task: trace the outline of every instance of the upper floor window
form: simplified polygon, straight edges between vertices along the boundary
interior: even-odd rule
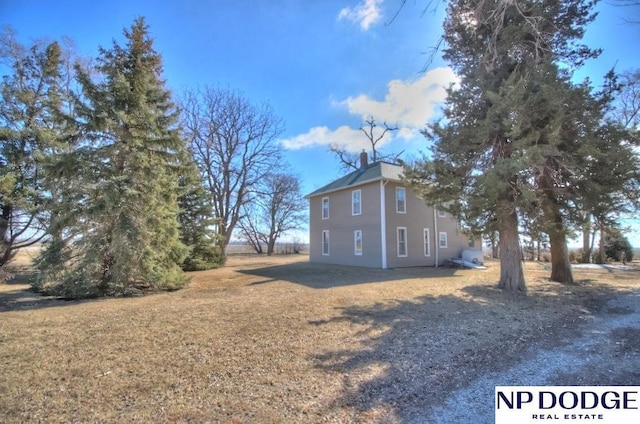
[[[354,254],[358,256],[361,256],[363,251],[362,236],[362,231],[360,230],[355,230],[354,233]]]
[[[352,191],[352,215],[360,215],[361,213],[361,190],[356,190]]]
[[[399,213],[406,213],[406,189],[402,187],[396,187],[396,212]]]
[[[446,218],[447,216],[447,215],[446,211],[440,210],[438,210],[437,213],[438,217],[442,218]]]
[[[407,231],[406,227],[397,227],[397,257],[404,257],[408,256],[407,249]]]
[[[447,239],[447,233],[445,232],[440,232],[439,235],[439,247],[442,248],[447,248],[448,244]]]
[[[323,198],[322,199],[322,219],[328,219],[329,217],[329,198],[327,197]]]

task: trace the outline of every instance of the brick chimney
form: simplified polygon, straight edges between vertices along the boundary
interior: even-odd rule
[[[360,154],[360,169],[363,169],[367,167],[368,165],[368,155],[364,149]]]

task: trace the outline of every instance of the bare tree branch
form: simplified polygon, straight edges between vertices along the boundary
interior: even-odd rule
[[[285,173],[268,174],[259,185],[252,202],[245,205],[244,208],[247,213],[240,221],[238,225],[242,230],[242,234],[258,253],[262,253],[262,242],[267,246],[267,255],[271,255],[274,251],[276,241],[285,233],[289,231],[299,229],[306,220],[306,213],[307,203],[301,193],[299,180],[296,176]]]
[[[182,124],[209,194],[215,216],[218,220],[218,234],[222,236],[223,250],[228,245],[233,231],[243,214],[243,206],[250,200],[251,192],[265,176],[279,166],[280,152],[275,142],[283,130],[283,122],[266,103],[256,107],[240,94],[232,91],[206,87],[201,90],[187,92],[182,105]]]

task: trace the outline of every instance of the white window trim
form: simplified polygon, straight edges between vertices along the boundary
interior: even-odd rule
[[[329,219],[330,214],[329,207],[330,209],[330,204],[329,197],[324,197],[323,196],[321,206],[322,204],[322,219]],[[326,213],[326,217],[324,213],[325,211],[324,204],[325,206],[325,199],[326,201],[326,206],[327,204]]]
[[[362,230],[354,230],[354,255],[358,256],[362,256],[363,252],[363,245]],[[357,242],[358,238],[358,234],[359,232],[360,244],[360,251],[358,251],[358,244]]]
[[[408,237],[407,228],[405,227],[397,227],[396,231],[397,251],[397,256],[400,257],[408,257],[408,243],[407,239]],[[404,254],[400,254],[400,233],[402,229],[404,232],[404,250],[405,250]]]
[[[352,216],[362,215],[362,197],[361,190],[357,189],[359,190],[353,190],[352,193]],[[359,210],[356,214],[355,210],[355,201],[354,203],[356,193],[358,193],[359,205]]]
[[[406,190],[404,187],[396,187],[396,213],[406,214],[407,207],[407,203]],[[399,201],[398,203],[399,198],[398,194],[399,192],[403,192],[404,193],[403,200],[404,210],[399,210],[398,207]]]
[[[430,257],[430,232],[429,228],[424,228],[423,232],[424,248],[424,256],[426,257]]]
[[[322,255],[325,256],[329,256],[330,250],[330,243],[329,230],[323,230],[322,232],[321,247]],[[327,249],[325,254],[325,233],[326,235],[326,245]]]
[[[440,210],[438,208],[437,214],[439,218],[446,218],[447,216],[447,215],[446,211]]]
[[[438,243],[439,248],[447,248],[448,246],[448,237],[446,232],[439,232]],[[444,234],[444,246],[442,242],[443,241],[442,237]]]

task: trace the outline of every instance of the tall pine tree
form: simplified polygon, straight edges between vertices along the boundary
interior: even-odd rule
[[[60,85],[63,77],[62,64],[62,49],[57,42],[46,44],[37,41],[28,47],[19,45],[11,29],[0,32],[0,60],[7,64],[8,74],[3,76],[0,82],[0,267],[8,263],[20,249],[33,245],[42,239],[49,224],[49,217],[46,207],[48,196],[43,187],[45,174],[43,162],[59,134],[54,112],[60,101]]]
[[[224,251],[221,247],[220,235],[216,233],[215,228],[217,221],[213,216],[213,211],[195,162],[191,162],[190,167],[185,164],[185,172],[181,175],[179,183],[181,193],[178,199],[180,210],[178,218],[180,226],[180,240],[189,248],[189,252],[182,265],[184,271],[196,271],[212,269],[222,266],[226,259]]]
[[[155,52],[144,18],[137,18],[129,30],[123,31],[126,42],[123,46],[114,41],[111,49],[100,48],[95,78],[77,66],[78,79],[83,91],[83,97],[75,109],[79,130],[78,148],[62,157],[57,182],[67,188],[67,204],[61,203],[54,214],[56,232],[52,234],[51,248],[60,250],[53,255],[45,251],[39,263],[41,279],[36,286],[43,291],[68,297],[87,297],[134,294],[141,289],[177,289],[185,282],[180,266],[188,250],[179,240],[178,225],[178,186],[181,170],[186,160],[186,149],[177,127],[178,115],[163,81],[161,57]],[[61,243],[59,238],[64,236],[68,243]],[[64,266],[60,267],[59,260],[64,260]]]
[[[575,66],[598,53],[574,42],[582,37],[585,25],[593,19],[591,12],[593,3],[587,0],[513,0],[454,0],[449,3],[444,29],[445,58],[460,77],[460,84],[448,91],[444,122],[433,126],[426,134],[434,140],[433,155],[407,174],[429,202],[448,209],[471,226],[499,233],[501,268],[499,287],[514,291],[526,291],[519,241],[519,213],[537,203],[548,217],[560,211],[555,191],[561,181],[556,179],[565,169],[562,161],[566,156],[558,153],[564,138],[560,130],[564,123],[555,119],[554,111],[564,106],[559,98],[546,99],[541,93],[551,93],[554,89],[568,90],[557,65]],[[541,187],[543,181],[554,187]],[[561,222],[558,231],[565,231]]]

